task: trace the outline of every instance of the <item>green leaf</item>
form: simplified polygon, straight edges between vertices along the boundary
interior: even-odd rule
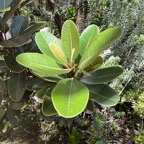
[[[22,35],[26,36],[30,36],[35,32],[41,28],[41,27],[45,25],[45,23],[38,23],[31,25],[31,26],[24,30],[23,34]]]
[[[42,54],[34,53],[24,53],[19,55],[18,55],[16,59],[21,65],[25,65],[24,66],[36,71],[42,72],[43,74],[43,72],[48,74],[48,76],[51,75],[58,75],[70,72],[72,70],[70,69],[64,69],[60,68],[60,67],[56,62],[56,61],[49,57]]]
[[[110,66],[112,67],[107,67],[101,68],[92,72],[90,72],[91,76],[83,76],[81,79],[82,82],[88,84],[100,84],[105,83],[111,81],[123,73],[123,69],[121,67],[117,66]]]
[[[23,96],[25,91],[26,79],[25,73],[23,72],[24,73],[20,73],[16,74],[18,73],[13,73],[10,77],[10,78],[8,82],[8,93],[10,97],[14,102],[18,102]]]
[[[78,31],[76,26],[73,21],[69,20],[68,20],[63,24],[61,36],[62,42],[64,49],[66,55],[71,63],[77,58],[80,52],[80,40]],[[73,53],[74,51],[74,55]]]
[[[10,10],[6,12],[5,13],[3,17],[3,19],[1,27],[5,27],[5,25],[8,20],[13,14],[17,9],[23,1],[24,0],[12,0],[11,4],[10,5]]]
[[[6,72],[8,69],[4,61],[2,60],[0,60],[0,73]]]
[[[102,67],[103,62],[103,58],[100,56],[98,56],[86,69],[87,72],[94,70],[100,67],[101,65]]]
[[[80,55],[82,56],[85,50],[86,52],[89,48],[91,44],[95,39],[96,37],[99,33],[99,28],[95,25],[91,25],[87,27],[82,33],[80,37]]]
[[[21,16],[16,16],[13,20],[11,26],[11,32],[13,37],[17,37],[18,35],[22,34],[24,30],[28,27],[29,23],[28,18]]]
[[[34,74],[34,75],[43,79],[50,82],[57,82],[62,79],[64,78],[61,77],[56,75],[52,76],[54,75],[49,75],[46,73],[37,71],[31,70],[32,74]]]
[[[44,32],[38,32],[36,35],[35,39],[38,46],[40,50],[43,54],[48,56],[56,60],[57,60],[51,51],[49,47],[50,42],[51,43],[54,43],[61,47],[62,48],[61,40],[56,37],[50,33],[48,32],[42,31]]]
[[[5,110],[0,108],[0,118],[2,118],[5,113]]]
[[[66,66],[68,65],[67,59],[65,54],[62,48],[61,48],[57,45],[54,43],[52,43],[48,46],[50,46],[50,49],[53,54],[57,59],[59,62]]]
[[[67,79],[60,80],[52,91],[52,101],[55,108],[59,115],[64,117],[67,118],[71,118],[76,116],[82,112],[85,109],[88,102],[89,96],[89,92],[87,87],[75,79],[71,78],[67,78]]]
[[[42,111],[45,116],[52,116],[57,114],[57,113],[53,105],[52,100],[49,94],[49,90],[48,92],[46,92],[43,99],[42,110]]]
[[[33,79],[29,79],[26,83],[26,89],[29,91],[33,91],[33,89],[32,89],[34,85],[38,83],[44,81],[42,79],[38,78],[31,78]]]
[[[90,99],[92,99],[96,101],[98,103],[103,106],[109,106],[107,107],[113,106],[117,104],[119,102],[120,98],[116,92],[110,87],[108,85],[102,84],[98,84],[94,85],[87,85],[88,89],[89,87],[90,95]]]
[[[0,12],[2,12],[10,10],[10,7],[9,6],[12,1],[13,0],[1,0],[0,3]]]
[[[9,107],[15,110],[19,110],[24,106],[25,102],[22,98],[21,100],[17,102],[12,102],[14,101],[9,102]]]
[[[36,34],[32,35],[31,39],[32,37],[32,41],[28,44],[27,48],[27,52],[36,52],[40,53],[40,51],[36,43],[35,39],[35,35]]]
[[[21,65],[16,61],[16,56],[19,54],[15,52],[16,53],[11,53],[5,56],[4,55],[4,60],[7,67],[12,71],[16,73],[19,73],[25,70],[26,68]]]
[[[47,92],[48,88],[49,87],[43,87],[43,88],[37,91],[35,95],[37,98],[43,99],[46,92]]]
[[[51,82],[45,81],[43,81],[43,80],[33,85],[32,89],[35,90],[39,90],[45,87],[51,87],[55,85],[56,84]]]
[[[111,28],[109,29],[108,29],[104,31],[97,35],[96,36],[92,43],[90,45],[87,51],[85,51],[80,61],[79,68],[81,70],[82,70],[89,66],[95,59],[99,54],[107,48],[121,36],[122,32],[123,31],[119,28]]]
[[[21,46],[30,42],[30,38],[26,36],[16,36],[18,37],[11,38],[7,40],[3,41],[0,41],[0,47],[5,47],[9,48],[13,47],[17,47]]]

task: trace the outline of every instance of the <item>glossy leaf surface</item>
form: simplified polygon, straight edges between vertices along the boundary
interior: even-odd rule
[[[69,118],[77,116],[79,114],[85,109],[88,102],[89,96],[89,92],[87,87],[80,82],[75,79],[71,78],[67,78],[67,79],[60,80],[55,87],[52,92],[52,101],[56,110],[60,116],[62,116],[66,118]]]
[[[52,52],[51,51],[49,47],[50,42],[51,43],[54,43],[58,45],[62,48],[61,40],[56,37],[50,33],[48,32],[39,32],[36,34],[36,38],[35,39],[37,44],[39,48],[43,54],[48,56],[54,59],[56,59]]]
[[[88,51],[85,51],[80,61],[79,69],[81,70],[84,69],[90,65],[95,59],[99,54],[107,48],[115,41],[121,36],[122,30],[119,28],[111,28],[109,29],[108,29],[102,32],[96,36],[95,40],[93,40],[93,41],[90,46],[89,45]]]
[[[110,66],[112,67],[107,67],[101,68],[92,72],[90,72],[90,75],[92,76],[83,76],[81,80],[83,83],[90,84],[98,84],[105,83],[111,81],[123,73],[123,69],[121,67],[117,66]]]
[[[61,36],[62,42],[64,49],[65,53],[69,60],[71,60],[73,56],[73,61],[74,60],[75,60],[79,54],[80,50],[80,45],[79,34],[76,26],[73,21],[69,20],[68,20],[63,24]],[[74,56],[73,54],[72,50],[73,52],[74,50]]]
[[[10,76],[10,78],[8,82],[8,93],[10,97],[14,102],[18,102],[23,96],[25,91],[26,79],[25,73],[24,72],[22,73],[18,73],[20,74],[14,73]]]
[[[11,32],[13,37],[15,37],[23,33],[23,32],[28,26],[29,25],[28,18],[21,16],[16,16],[13,20],[11,26]]]
[[[107,107],[113,106],[117,104],[119,102],[120,98],[116,92],[110,87],[108,85],[102,84],[98,84],[94,85],[88,85],[87,87],[89,88],[90,94],[90,99],[92,99],[96,101],[98,103],[103,106],[109,106]]]
[[[10,10],[6,12],[5,13],[3,17],[2,27],[4,27],[9,18],[10,18],[20,5],[23,1],[24,0],[12,0],[11,4],[10,5]],[[8,0],[6,0],[6,1],[7,1]]]
[[[95,39],[96,37],[99,33],[99,28],[95,25],[91,25],[87,27],[82,33],[80,37],[80,55],[82,56],[84,52],[84,51],[88,51],[89,48],[91,44]]]
[[[16,56],[19,54],[17,53],[11,53],[9,54],[5,56],[4,55],[4,60],[7,67],[12,71],[16,73],[17,73],[21,72],[25,70],[25,69],[26,68],[21,65],[16,61]]]
[[[49,75],[58,75],[62,74],[67,73],[72,70],[70,69],[64,69],[60,68],[58,64],[57,65],[56,61],[49,57],[42,54],[34,53],[26,53],[18,55],[16,59],[20,64],[33,70],[35,70],[41,72],[47,73]]]

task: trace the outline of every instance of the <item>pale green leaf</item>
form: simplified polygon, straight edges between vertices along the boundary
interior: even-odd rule
[[[78,56],[80,52],[80,42],[79,33],[76,26],[73,21],[69,20],[68,20],[63,24],[61,37],[63,46],[64,48],[65,53],[71,63],[72,63],[72,61],[76,59]]]
[[[56,86],[52,91],[52,101],[56,110],[60,116],[62,116],[66,118],[71,118],[76,116],[82,112],[85,109],[88,102],[89,96],[89,92],[87,87],[80,82],[75,79],[71,78],[67,78],[59,81]]]
[[[47,73],[47,75],[59,75],[70,72],[72,70],[70,69],[64,69],[59,66],[56,62],[56,61],[49,57],[45,55],[37,53],[24,53],[19,55],[18,55],[16,59],[18,63],[19,63],[24,66],[33,70],[44,73]]]
[[[95,59],[99,54],[107,48],[115,41],[121,36],[122,30],[119,28],[112,28],[108,29],[102,32],[96,36],[96,37],[90,45],[88,49],[86,50],[88,51],[85,51],[80,61],[79,68],[80,70],[84,69],[90,65]]]
[[[61,40],[56,37],[50,33],[45,31],[41,32],[38,32],[36,35],[35,39],[38,46],[40,50],[43,54],[48,56],[56,60],[57,60],[51,51],[49,47],[50,42],[51,43],[54,43],[61,47],[62,48]]]

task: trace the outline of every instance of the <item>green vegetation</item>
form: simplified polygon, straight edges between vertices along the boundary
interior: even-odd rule
[[[45,1],[33,0],[1,0],[0,3],[0,143],[31,143],[48,143],[53,144],[57,143],[72,144],[92,144],[131,143],[142,144],[144,141],[144,62],[144,19],[143,15],[144,11],[144,0],[121,0],[116,2],[115,0],[93,0],[67,1],[49,0]]]

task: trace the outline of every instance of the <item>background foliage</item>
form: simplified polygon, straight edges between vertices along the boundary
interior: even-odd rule
[[[144,9],[144,0],[122,0],[118,1],[112,0],[84,0],[74,1],[76,0],[60,1],[56,0],[38,1],[40,0],[33,1],[25,0],[13,14],[8,18],[7,27],[10,28],[10,34],[14,39],[16,35],[12,35],[13,31],[12,30],[14,26],[14,20],[17,16],[24,19],[30,23],[29,27],[37,23],[45,22],[45,26],[41,25],[29,34],[25,36],[28,37],[24,43],[20,45],[14,45],[11,49],[6,46],[4,48],[0,48],[1,58],[0,63],[1,77],[0,84],[3,89],[0,89],[1,94],[5,95],[6,101],[1,106],[1,108],[7,111],[1,119],[0,129],[1,127],[1,141],[5,141],[10,137],[8,142],[11,141],[16,143],[16,139],[20,139],[18,133],[24,134],[24,138],[31,138],[27,143],[34,142],[42,143],[43,141],[53,143],[57,143],[54,141],[59,139],[59,143],[87,143],[91,144],[96,143],[133,143],[140,144],[144,142],[144,127],[143,123],[144,113],[144,66],[144,15],[143,17]],[[19,73],[9,67],[11,59],[15,62],[15,55],[24,51],[37,51],[33,36],[32,42],[28,41],[36,30],[41,27],[47,27],[47,30],[59,37],[60,37],[60,33],[63,22],[68,19],[75,21],[81,33],[89,24],[95,24],[99,26],[101,30],[104,30],[111,27],[120,26],[123,30],[123,34],[120,40],[101,55],[104,59],[104,66],[118,65],[122,65],[125,70],[124,74],[110,84],[120,94],[121,100],[119,104],[112,108],[105,109],[96,104],[95,105],[95,113],[83,113],[83,115],[74,119],[68,120],[56,117],[44,117],[41,113],[40,108],[40,104],[36,102],[33,98],[34,93],[27,90],[32,88],[30,86],[26,89],[23,95],[24,105],[20,105],[19,110],[13,110],[14,102],[9,100],[7,96],[10,92],[6,90],[4,83],[10,83],[7,85],[12,85],[9,79],[10,77],[14,78],[21,73],[21,66]],[[4,42],[6,37],[8,41],[12,38],[0,35],[0,43]],[[25,71],[26,79],[31,79],[31,75],[29,71]],[[24,32],[22,30],[21,35],[23,36]],[[4,13],[0,13],[2,18]],[[22,137],[20,141],[24,141]],[[2,109],[0,113],[4,112]],[[0,23],[2,21],[0,17]]]

